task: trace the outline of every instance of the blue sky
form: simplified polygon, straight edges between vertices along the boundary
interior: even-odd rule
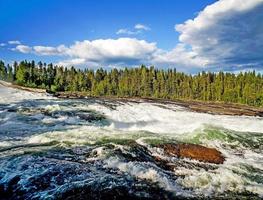
[[[191,72],[203,70],[244,70],[252,68],[260,70],[262,62],[262,54],[250,52],[260,50],[262,46],[263,36],[262,37],[263,5],[262,0],[250,0],[248,4],[241,0],[204,0],[200,1],[190,0],[92,0],[0,0],[0,58],[9,63],[15,60],[32,59],[55,63],[59,65],[75,65],[79,67],[120,67],[127,66],[131,67],[142,64],[153,65],[164,68],[171,67],[176,67],[183,71]],[[240,41],[245,41],[245,45],[240,45]],[[256,27],[249,24],[256,24]]]

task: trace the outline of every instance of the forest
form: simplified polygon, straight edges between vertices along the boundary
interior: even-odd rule
[[[178,72],[174,69],[159,69],[152,67],[141,66],[136,68],[113,69],[107,70],[100,68],[96,70],[90,69],[78,69],[72,66],[70,68],[39,62],[36,65],[35,61],[27,62],[29,61],[14,62],[12,66],[0,61],[0,79],[20,85],[28,87],[48,89],[46,91],[57,92],[63,91],[76,92],[81,92],[88,96],[105,96],[128,97],[158,98],[176,100],[194,100],[245,104],[255,106],[263,106],[263,75],[255,73],[255,71],[235,74],[222,72],[201,72],[194,75]]]

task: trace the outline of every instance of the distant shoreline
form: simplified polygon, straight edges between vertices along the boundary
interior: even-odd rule
[[[154,98],[132,97],[126,97],[104,96],[86,96],[80,92],[55,92],[53,96],[64,99],[103,99],[123,101],[138,102],[136,103],[143,102],[147,102],[165,104],[171,104],[183,107],[195,112],[204,113],[223,115],[238,116],[254,116],[263,117],[263,108],[254,107],[240,104],[227,103],[215,102],[191,101],[185,100],[176,100],[162,99]],[[45,89],[33,88],[26,87],[17,85],[0,80],[0,85],[13,88],[27,91],[37,93],[47,93]]]

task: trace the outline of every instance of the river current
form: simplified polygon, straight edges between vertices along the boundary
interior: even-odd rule
[[[171,104],[152,103],[141,101],[124,101],[101,99],[59,99],[40,94],[0,86],[0,199],[197,199],[263,199],[263,118],[258,117],[215,115],[192,112],[182,107]],[[158,144],[178,142],[199,144],[219,150],[227,158],[223,164],[210,164],[184,158],[179,158],[165,155],[162,149],[158,148]],[[159,163],[155,162],[156,156],[173,166],[173,170],[169,170]]]

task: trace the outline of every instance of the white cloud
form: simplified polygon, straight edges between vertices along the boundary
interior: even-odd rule
[[[57,63],[55,63],[55,65],[62,66],[67,66],[65,67],[72,66],[77,66],[81,65],[86,64],[86,60],[82,58],[76,58],[74,59],[70,59],[61,61]]]
[[[68,48],[67,54],[74,57],[84,58],[90,61],[102,62],[109,62],[122,61],[147,59],[157,48],[155,43],[149,43],[143,40],[139,40],[134,38],[121,38],[117,39],[100,39],[91,41],[85,40],[81,42],[77,42],[73,45]]]
[[[179,67],[182,71],[186,67],[203,67],[207,61],[199,57],[193,52],[189,52],[184,44],[180,44],[170,51],[166,51],[158,48],[154,42],[148,42],[144,40],[139,40],[135,38],[120,38],[116,39],[103,39],[78,41],[69,46],[61,45],[56,47],[48,46],[35,46],[31,47],[23,45],[19,45],[14,49],[22,53],[33,53],[41,56],[55,56],[67,57],[69,58],[56,63],[57,65],[70,66],[83,66],[96,67],[103,66],[105,67],[134,66],[142,64],[150,65],[154,65],[166,67]]]
[[[133,28],[134,30],[127,29],[125,28],[120,29],[115,33],[117,34],[121,34],[134,35],[142,33],[142,32],[151,30],[150,27],[147,26],[142,24],[135,24]]]
[[[65,51],[68,49],[63,45],[61,45],[57,47],[43,46],[35,46],[33,47],[34,53],[35,53],[39,55],[54,55],[65,54]]]
[[[158,66],[175,67],[180,68],[180,70],[188,70],[192,68],[203,68],[207,65],[208,61],[204,58],[198,56],[195,52],[187,50],[186,46],[184,44],[180,43],[175,48],[170,51],[158,50],[155,54],[152,61],[154,63]]]
[[[131,31],[127,29],[120,29],[115,33],[119,35],[120,34],[134,35],[135,35],[140,33],[137,31]]]
[[[25,53],[30,53],[32,50],[32,48],[28,46],[24,45],[17,45],[16,47],[11,50],[13,50],[20,51],[18,52]]]
[[[247,65],[249,63],[253,65],[263,65],[263,56],[262,52],[263,46],[263,0],[220,0],[208,6],[202,11],[201,11],[196,18],[188,20],[184,23],[175,26],[175,29],[181,33],[179,38],[180,42],[191,47],[191,49],[197,56],[205,58],[208,62],[209,65],[234,66],[238,67]]]
[[[94,61],[98,62],[107,61],[113,61],[130,60],[137,60],[146,59],[154,53],[157,50],[156,43],[150,43],[144,40],[139,40],[135,38],[120,38],[116,39],[100,39],[91,41],[87,40],[75,42],[73,45],[69,46],[61,45],[56,47],[48,46],[35,46],[31,47],[23,45],[19,45],[14,49],[22,53],[34,53],[40,55],[52,55],[69,56],[73,58],[82,58],[92,62]]]
[[[16,40],[15,40],[8,41],[8,44],[15,45],[20,45],[22,43],[20,41]]]
[[[23,45],[19,45],[13,49],[22,53],[33,53],[38,55],[47,56],[55,56],[70,57],[70,58],[57,63],[60,65],[64,65],[68,66],[73,65],[89,64],[93,66],[101,65],[102,66],[115,64],[118,65],[124,65],[128,66],[137,64],[141,64],[149,60],[151,60],[154,54],[157,50],[156,43],[151,43],[144,40],[139,40],[135,38],[120,38],[116,39],[100,39],[91,41],[87,40],[74,42],[76,43],[70,46],[61,45],[56,47],[48,46],[35,46],[31,47]]]
[[[151,30],[150,27],[147,26],[142,24],[136,24],[134,27],[134,29],[147,31]]]
[[[4,43],[0,43],[0,47],[3,47],[7,45]]]

